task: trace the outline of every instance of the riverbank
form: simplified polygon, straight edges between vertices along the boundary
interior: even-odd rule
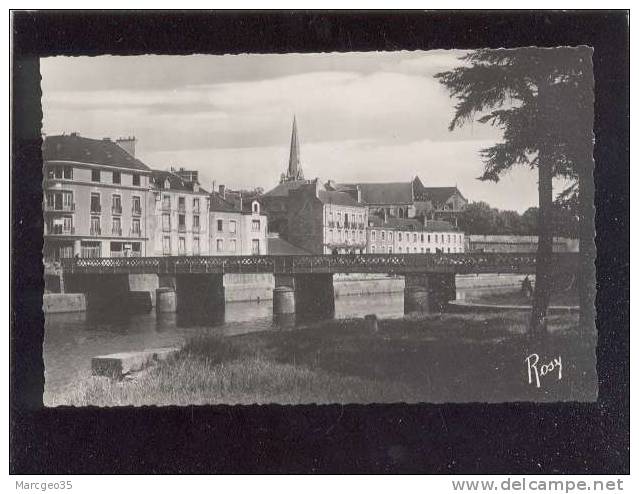
[[[471,315],[449,315],[380,320],[376,332],[362,319],[335,320],[312,324],[290,331],[266,331],[229,337],[207,335],[191,338],[174,359],[160,363],[130,380],[114,381],[107,378],[89,377],[51,396],[49,405],[99,406],[142,405],[230,404],[368,403],[417,402],[589,401],[596,400],[595,339],[581,336],[578,329],[578,317],[574,315],[549,316],[550,333],[544,341],[532,342],[525,335],[527,315],[508,313],[491,317]],[[529,383],[525,358],[532,354],[539,355],[539,366],[560,356],[563,365],[561,379],[556,369],[541,378],[540,387]]]

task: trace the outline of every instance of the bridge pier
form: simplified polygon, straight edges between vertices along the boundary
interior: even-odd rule
[[[301,313],[319,315],[334,315],[334,291],[332,274],[320,273],[322,274],[310,274],[288,275],[274,274],[275,287],[273,291],[273,311],[275,315]]]
[[[405,275],[404,304],[404,310],[405,314],[416,313],[425,313],[438,312],[442,311],[448,301],[456,298],[455,273],[429,273],[427,274],[415,274]]]

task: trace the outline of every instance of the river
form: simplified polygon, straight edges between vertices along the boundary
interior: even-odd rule
[[[45,369],[45,404],[50,393],[57,393],[75,381],[90,376],[90,359],[98,355],[180,345],[191,336],[202,334],[233,335],[261,331],[292,330],[302,321],[289,318],[275,319],[272,313],[272,301],[226,303],[224,313],[216,320],[197,321],[175,314],[158,314],[154,311],[144,314],[122,314],[116,311],[99,314],[90,312],[55,314],[46,314],[43,354]],[[403,292],[397,293],[372,294],[361,296],[342,296],[335,299],[335,318],[362,317],[367,314],[374,313],[381,318],[403,317]],[[458,290],[457,298],[466,298],[475,294],[477,290]],[[505,291],[494,288],[480,292]]]

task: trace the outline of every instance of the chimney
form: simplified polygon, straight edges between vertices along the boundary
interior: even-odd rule
[[[361,203],[362,200],[361,195],[361,189],[359,185],[356,186],[357,196],[357,202],[360,203]]]
[[[117,144],[129,154],[133,157],[135,157],[135,152],[136,138],[133,136],[128,137],[118,138],[116,141]]]
[[[225,198],[225,185],[219,185],[219,194],[224,200]]]
[[[211,186],[211,192],[214,193],[215,193],[216,187],[216,182],[217,181],[213,180]]]

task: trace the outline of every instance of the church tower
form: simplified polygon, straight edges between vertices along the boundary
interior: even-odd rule
[[[297,128],[296,118],[294,115],[292,130],[289,161],[288,167],[286,175],[283,174],[281,178],[281,182],[299,180],[303,180],[304,178],[300,160],[300,149]]]

